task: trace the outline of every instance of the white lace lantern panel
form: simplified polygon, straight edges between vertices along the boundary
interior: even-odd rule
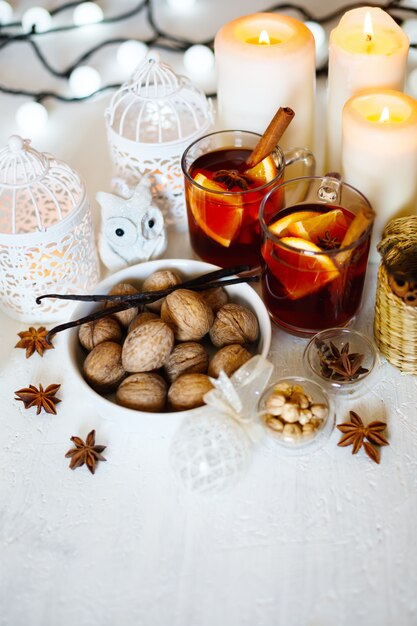
[[[30,147],[30,141],[14,136],[9,139],[8,144],[0,153],[0,305],[5,312],[16,319],[30,323],[39,321],[46,322],[62,320],[68,315],[75,303],[56,300],[43,301],[42,305],[36,305],[36,297],[46,293],[85,293],[99,278],[98,263],[90,210],[84,186],[77,173],[64,163],[47,154],[38,152]]]
[[[212,113],[211,104],[200,90],[193,86],[187,78],[176,75],[169,66],[161,62],[155,53],[151,53],[139,66],[131,78],[115,93],[105,114],[108,140],[113,162],[114,177],[125,181],[132,190],[144,175],[148,175],[152,183],[152,191],[156,204],[163,210],[167,224],[175,224],[180,230],[186,227],[183,181],[180,164],[182,154],[188,145],[207,131],[212,123]]]

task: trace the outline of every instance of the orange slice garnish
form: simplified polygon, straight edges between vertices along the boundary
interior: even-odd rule
[[[336,238],[341,242],[348,228],[348,224],[345,215],[341,209],[334,209],[326,213],[318,214],[312,217],[302,217],[297,221],[291,223],[288,227],[288,234],[294,236],[300,237],[318,244],[327,237]]]
[[[289,235],[289,226],[294,222],[302,220],[306,220],[315,216],[317,216],[317,213],[313,211],[299,211],[294,213],[288,214],[278,220],[272,224],[268,226],[269,231],[275,235],[279,237],[283,237]]]
[[[224,192],[225,188],[216,182],[209,179],[202,173],[198,173],[193,179],[208,191],[204,192],[196,188],[190,188],[188,198],[191,212],[197,224],[206,235],[224,247],[228,247],[239,232],[241,226],[243,215],[243,208],[241,194],[220,195],[210,192]]]
[[[312,242],[296,237],[282,237],[281,242],[291,248],[287,248],[271,242],[269,247],[265,247],[263,251],[264,257],[271,270],[284,287],[289,298],[295,300],[310,295],[338,277],[339,273],[331,258]],[[300,251],[317,253],[312,255],[300,253]]]
[[[252,181],[256,182],[260,185],[262,185],[272,181],[276,177],[277,173],[277,168],[273,159],[271,156],[268,156],[255,166],[251,168],[244,171],[245,176],[248,176]]]
[[[227,188],[221,184],[217,182],[210,179],[202,173],[197,173],[193,178],[196,183],[197,183],[206,189],[210,191],[217,192],[226,192]]]

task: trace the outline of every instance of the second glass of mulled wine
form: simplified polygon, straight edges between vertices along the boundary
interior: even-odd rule
[[[359,191],[344,183],[337,176],[329,175],[325,177],[304,177],[291,180],[276,186],[265,196],[260,208],[260,223],[263,235],[262,252],[262,277],[263,299],[273,320],[285,330],[295,335],[308,336],[327,328],[346,326],[356,315],[361,302],[367,264],[374,213],[368,201]]]

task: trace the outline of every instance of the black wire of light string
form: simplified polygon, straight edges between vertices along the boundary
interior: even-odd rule
[[[141,0],[135,7],[117,15],[108,17],[105,17],[96,24],[109,24],[125,20],[134,17],[138,14],[149,4],[150,0]],[[45,35],[82,28],[91,25],[91,23],[81,25],[75,24],[71,24],[59,26],[43,31],[36,32],[36,35]],[[84,3],[87,0],[79,0],[72,2],[68,2],[47,12],[53,17],[70,9],[72,9]],[[13,23],[0,24],[0,32],[6,28],[17,28],[22,26],[22,22],[11,22]],[[21,37],[29,36],[33,33],[22,33]]]
[[[73,70],[77,68],[97,52],[111,45],[120,44],[133,39],[120,37],[106,39],[91,47],[63,70],[55,69],[34,39],[46,35],[50,35],[82,28],[85,26],[75,24],[59,26],[38,33],[34,27],[30,33],[15,33],[11,34],[3,31],[12,28],[21,27],[21,22],[14,22],[7,24],[0,24],[0,51],[13,43],[28,43],[35,55],[44,68],[54,77],[68,79]],[[213,49],[214,39],[212,38],[198,42],[192,41],[172,35],[159,27],[151,0],[142,0],[133,8],[117,15],[104,18],[94,25],[117,23],[134,17],[144,11],[146,15],[147,21],[154,34],[150,38],[136,40],[144,43],[149,46],[174,52],[184,52],[197,43]],[[77,102],[89,100],[102,92],[119,88],[122,83],[114,83],[105,85],[86,96],[78,97],[66,96],[51,90],[39,91],[13,88],[0,83],[0,92],[12,95],[29,97],[38,102],[49,98],[64,102]],[[265,12],[294,11],[307,21],[311,21],[323,25],[336,19],[349,10],[364,6],[362,1],[347,4],[320,17],[315,16],[311,11],[300,5],[293,3],[279,3],[265,9]],[[400,4],[402,0],[390,0],[383,5],[367,3],[369,7],[381,8],[391,15],[397,22],[401,23],[403,18],[396,16],[396,12],[417,14],[417,8]],[[82,4],[86,0],[80,0],[66,3],[50,11],[50,15],[54,16]],[[318,75],[325,74],[327,70],[327,64],[315,70]],[[411,44],[411,48],[416,48],[417,44]],[[207,96],[215,96],[214,93]]]

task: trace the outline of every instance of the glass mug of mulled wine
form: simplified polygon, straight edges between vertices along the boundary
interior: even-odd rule
[[[303,174],[311,176],[314,172],[315,162],[313,154],[308,149],[296,148],[284,152],[278,145],[271,154],[254,167],[249,168],[245,161],[259,141],[261,135],[248,131],[230,130],[214,132],[195,141],[186,149],[182,157],[181,165],[184,176],[185,192],[190,239],[193,250],[202,260],[224,267],[246,264],[254,268],[260,264],[261,230],[258,217],[261,201],[272,187],[283,180],[285,166],[301,163]]]
[[[260,224],[263,235],[261,268],[263,299],[272,319],[285,330],[298,336],[309,336],[327,328],[347,326],[357,314],[361,302],[370,245],[370,239],[375,215],[368,201],[358,190],[341,181],[339,174],[329,174],[324,177],[302,177],[278,184],[263,199],[260,210]]]

